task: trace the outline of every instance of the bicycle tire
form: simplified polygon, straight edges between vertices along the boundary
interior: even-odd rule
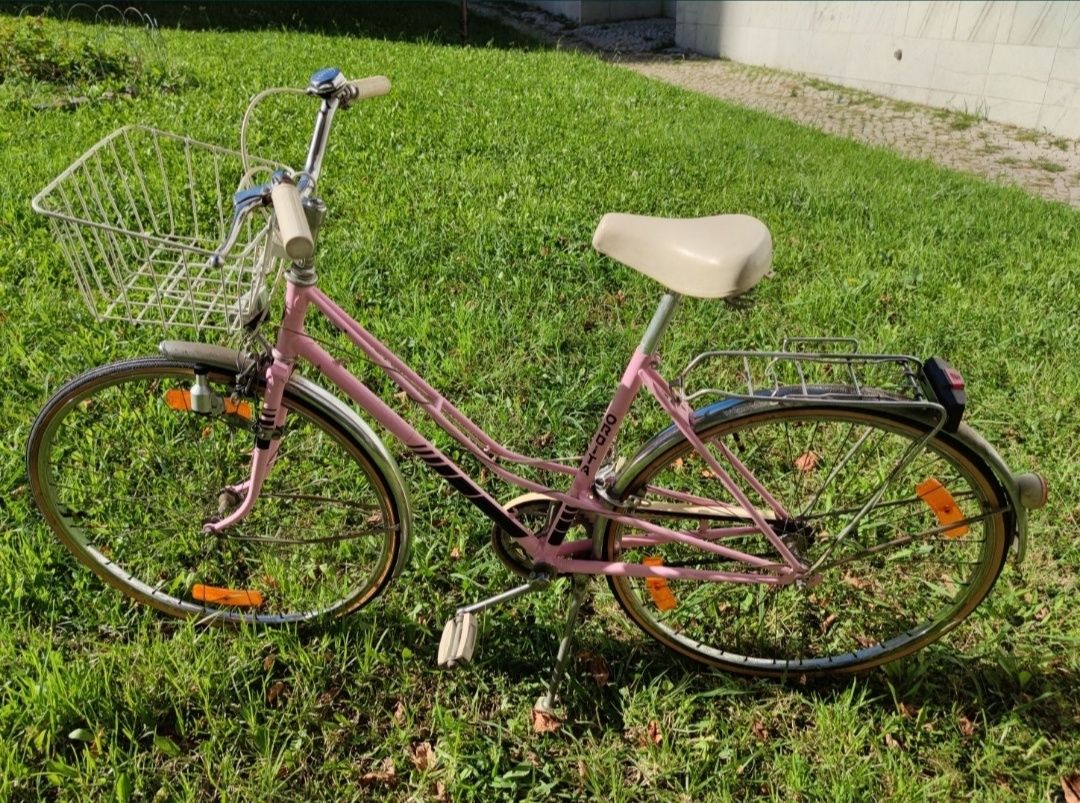
[[[973,611],[991,589],[1005,562],[1011,520],[1003,491],[989,468],[947,432],[931,437],[847,538],[834,540],[834,556],[822,566],[815,583],[770,588],[760,584],[665,581],[609,576],[609,585],[622,608],[645,633],[692,660],[738,673],[770,677],[808,676],[866,670],[908,654],[942,637]],[[843,528],[844,519],[872,498],[871,476],[882,479],[902,451],[930,434],[927,424],[858,407],[747,402],[718,405],[698,417],[696,430],[706,443],[721,438],[792,515],[780,523],[786,544],[811,564]],[[657,492],[657,487],[700,494],[707,483],[713,500],[734,502],[715,493],[720,483],[682,435],[672,428],[654,439],[615,482],[615,497],[638,504],[671,496]],[[622,549],[622,538],[633,532],[609,520],[601,534],[604,559],[637,562],[647,557],[665,563],[746,572],[746,565],[674,543]],[[775,549],[760,535],[734,537],[724,544],[779,560]],[[968,523],[945,529],[937,510],[950,501]],[[947,492],[932,505],[914,487],[935,479]],[[846,447],[839,457],[824,446]],[[692,533],[701,520],[686,520]]]
[[[201,618],[215,623],[306,624],[346,615],[374,599],[391,581],[403,542],[402,523],[409,515],[400,489],[356,432],[312,392],[289,382],[282,403],[289,412],[279,451],[256,506],[246,519],[218,535],[203,533],[204,522],[233,508],[240,496],[223,490],[246,480],[264,380],[259,378],[248,398],[233,396],[234,369],[211,368],[207,378],[226,406],[215,415],[192,413],[182,393],[193,385],[195,361],[153,357],[118,362],[96,368],[67,383],[45,405],[32,427],[26,453],[32,494],[47,523],[72,554],[100,578],[133,599],[172,616]]]

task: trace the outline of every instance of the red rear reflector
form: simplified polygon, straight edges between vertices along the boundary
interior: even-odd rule
[[[949,367],[945,371],[946,378],[950,387],[955,390],[961,390],[965,389],[965,382],[961,374],[953,368]]]

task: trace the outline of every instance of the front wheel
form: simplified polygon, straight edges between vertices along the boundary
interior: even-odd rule
[[[786,517],[769,513],[774,530],[806,565],[820,565],[809,583],[781,586],[609,577],[610,586],[625,611],[647,634],[690,658],[738,673],[772,676],[828,674],[866,669],[912,652],[942,636],[969,614],[991,589],[1007,556],[1009,517],[1004,497],[991,472],[959,443],[942,433],[928,439],[924,425],[872,411],[836,406],[781,407],[750,402],[703,419],[698,433],[706,443],[723,441],[783,507]],[[733,503],[702,459],[679,434],[672,432],[653,441],[646,458],[630,462],[631,473],[616,482],[617,497],[636,502],[635,516],[648,516],[651,506],[663,526],[693,534],[750,524],[736,512],[703,519],[701,499]],[[609,521],[603,535],[604,559],[745,572],[747,566],[676,543],[650,543],[637,531]],[[776,552],[761,535],[732,535],[723,544],[777,561]],[[756,505],[768,510],[745,482],[739,481]],[[852,520],[869,504],[869,510],[851,527]]]
[[[343,615],[373,599],[390,581],[402,545],[403,505],[392,479],[364,442],[313,394],[289,383],[282,404],[289,412],[277,456],[253,511],[240,523],[218,534],[204,532],[204,524],[233,510],[244,492],[263,386],[259,381],[249,397],[235,394],[232,371],[211,368],[208,378],[215,409],[205,415],[191,411],[194,364],[155,357],[108,364],[71,381],[49,400],[33,425],[28,446],[28,471],[34,498],[51,528],[73,555],[105,581],[130,597],[173,616],[263,624],[300,623]]]

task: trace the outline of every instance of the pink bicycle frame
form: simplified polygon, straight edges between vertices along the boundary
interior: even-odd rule
[[[244,498],[237,510],[206,529],[222,531],[246,516],[254,506],[276,454],[286,414],[280,404],[297,358],[307,361],[495,523],[513,535],[534,560],[557,573],[592,574],[783,585],[802,577],[807,570],[770,526],[768,515],[757,508],[694,431],[690,407],[677,399],[657,371],[655,359],[644,342],[634,353],[577,469],[560,463],[521,455],[496,442],[391,351],[315,287],[287,282],[286,308],[269,367],[258,436],[249,479],[238,487]],[[625,417],[642,386],[658,401],[753,525],[702,530],[693,535],[672,530],[614,507],[594,492],[597,469],[603,465]],[[304,331],[308,307],[314,306],[354,343],[372,363],[378,366],[439,426],[494,475],[525,490],[546,494],[560,506],[544,532],[532,533],[474,481],[470,476],[390,407]],[[624,545],[639,546],[676,541],[758,570],[738,572],[599,560],[593,554],[593,540],[563,541],[574,520],[581,514],[609,519],[645,533],[624,538]],[[789,517],[782,506],[724,444],[714,444],[729,465],[770,508],[773,520]],[[724,537],[761,533],[775,549],[780,561],[772,561],[716,543]],[[560,491],[516,474],[500,464],[500,460],[572,476],[568,489]],[[675,495],[687,502],[731,509],[731,505],[684,495]],[[674,308],[675,296],[666,296],[668,314]]]

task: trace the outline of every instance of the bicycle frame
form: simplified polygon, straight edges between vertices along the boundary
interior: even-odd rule
[[[297,358],[307,361],[489,518],[516,538],[534,561],[558,573],[595,574],[689,580],[784,585],[802,577],[807,569],[772,529],[767,519],[786,519],[789,514],[723,443],[715,446],[731,467],[769,506],[769,514],[757,508],[693,430],[691,408],[677,400],[658,370],[653,348],[679,298],[673,294],[665,295],[641,344],[636,350],[577,468],[516,453],[494,440],[315,286],[298,283],[287,281],[285,312],[273,352],[249,479],[235,488],[244,497],[240,506],[223,520],[207,526],[208,531],[219,532],[241,520],[255,505],[263,482],[271,468],[285,422],[285,412],[279,405]],[[643,387],[653,396],[737,503],[736,507],[705,499],[685,498],[688,503],[724,508],[753,522],[742,526],[706,529],[694,535],[675,531],[619,510],[593,492],[597,471],[604,464],[628,410]],[[547,495],[559,505],[544,532],[530,532],[458,466],[305,332],[305,322],[309,307],[315,307],[416,403],[427,416],[493,474],[519,488]],[[644,532],[627,541],[638,546],[676,541],[749,566],[757,572],[720,571],[596,560],[591,539],[563,542],[573,522],[579,514],[606,518]],[[774,548],[781,561],[772,561],[716,543],[724,538],[761,533]],[[569,489],[560,491],[509,471],[500,461],[571,476]]]

